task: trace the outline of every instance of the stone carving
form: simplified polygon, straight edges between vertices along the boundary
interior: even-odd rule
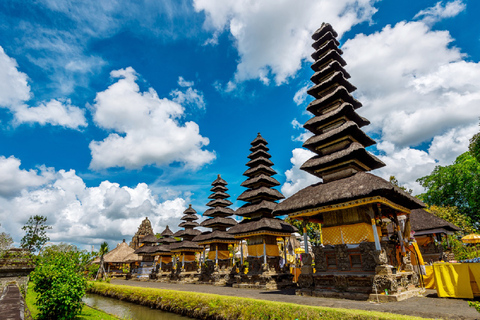
[[[342,291],[346,291],[348,287],[348,284],[347,277],[342,275],[335,275],[334,280],[335,288],[338,290]]]
[[[387,289],[389,293],[392,292],[392,293],[397,292],[398,288],[397,282],[395,276],[385,275],[375,275],[372,288],[372,292],[376,292],[380,293]]]
[[[325,252],[323,247],[319,246],[314,246],[312,249],[313,252],[315,257],[315,266],[316,272],[323,272],[327,271],[327,262]]]
[[[343,244],[339,245],[335,245],[335,251],[337,262],[337,268],[342,271],[347,271],[351,269],[348,251],[347,249],[347,245]]]
[[[141,223],[137,231],[133,237],[132,236],[132,240],[129,244],[129,247],[133,248],[135,250],[139,248],[140,246],[140,240],[144,237],[148,235],[154,235],[153,229],[152,228],[151,223],[148,218],[147,216]]]
[[[361,253],[362,265],[362,270],[367,271],[374,271],[377,265],[375,251],[375,244],[370,242],[363,242],[359,244],[359,248]]]
[[[299,287],[302,288],[308,288],[313,287],[314,283],[313,275],[309,274],[300,274],[300,275],[297,282]]]

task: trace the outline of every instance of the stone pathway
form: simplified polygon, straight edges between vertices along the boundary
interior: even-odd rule
[[[4,320],[24,320],[24,303],[19,288],[15,285],[8,285],[5,290],[2,294],[0,298],[0,318]]]
[[[271,291],[251,289],[242,289],[227,287],[219,287],[211,285],[160,283],[147,281],[117,280],[111,280],[112,284],[124,285],[165,289],[203,293],[209,293],[223,295],[292,303],[315,306],[320,306],[336,308],[356,309],[376,311],[430,318],[443,319],[480,319],[480,314],[475,309],[468,306],[467,300],[458,299],[438,298],[435,290],[427,290],[426,297],[414,297],[400,302],[378,303],[340,299],[297,296],[294,290]]]

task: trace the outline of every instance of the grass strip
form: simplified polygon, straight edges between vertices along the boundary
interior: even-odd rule
[[[400,320],[407,319],[424,319],[422,318],[381,312],[323,307],[310,306],[238,297],[223,296],[214,294],[199,293],[118,285],[105,283],[91,282],[89,286],[89,292],[123,300],[195,318],[204,319],[240,319],[244,320],[263,319],[289,319],[294,320],[306,319],[310,320],[321,319],[396,319]]]
[[[84,304],[81,314],[75,320],[118,320],[119,318],[99,310],[90,307]],[[31,282],[28,287],[28,290],[26,295],[25,302],[28,308],[33,319],[36,319],[39,313],[39,311],[35,303],[37,299],[37,294],[34,290],[34,286]]]

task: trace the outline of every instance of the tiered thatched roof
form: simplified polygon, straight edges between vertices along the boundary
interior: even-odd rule
[[[204,232],[193,239],[193,241],[198,243],[201,245],[209,244],[218,242],[227,243],[234,243],[235,241],[234,237],[226,232],[227,228],[231,227],[237,224],[235,220],[229,217],[230,215],[234,214],[234,211],[228,207],[228,203],[232,203],[226,199],[231,196],[225,192],[228,191],[227,182],[218,175],[217,179],[212,182],[212,188],[210,189],[213,193],[207,198],[214,199],[207,204],[212,209],[207,210],[208,214],[203,213],[209,217],[211,217],[200,224],[203,227],[211,228],[213,230]]]
[[[232,234],[238,239],[250,236],[254,234],[289,235],[296,230],[295,228],[279,219],[273,217],[278,215],[273,212],[278,200],[285,198],[279,191],[272,188],[279,185],[278,181],[272,177],[276,172],[271,167],[274,163],[270,160],[271,156],[268,152],[267,141],[259,134],[251,143],[251,154],[247,157],[251,160],[246,165],[250,168],[243,173],[249,178],[241,185],[249,188],[237,198],[247,203],[238,209],[235,214],[248,218],[228,230],[228,233]]]
[[[315,62],[311,65],[315,73],[311,78],[314,85],[307,92],[316,99],[306,109],[314,115],[303,127],[315,134],[304,143],[304,147],[317,154],[302,164],[301,169],[323,179],[323,183],[316,184],[301,190],[278,205],[274,211],[276,215],[290,214],[294,217],[312,216],[322,212],[340,210],[347,206],[355,206],[374,202],[379,203],[388,211],[405,212],[424,206],[422,202],[382,179],[366,172],[386,165],[364,148],[376,143],[359,128],[369,124],[368,120],[357,114],[356,110],[363,105],[350,94],[357,89],[346,80],[351,77],[344,69],[346,62],[341,58],[342,50],[338,48],[337,34],[329,24],[324,23],[313,35],[315,53],[311,54]],[[357,200],[363,202],[353,203]]]
[[[117,245],[117,247],[104,255],[104,263],[126,263],[135,261],[139,261],[142,259],[138,255],[134,254],[134,250],[123,240],[123,242]],[[100,257],[97,257],[92,263],[100,263]]]
[[[203,250],[197,243],[192,242],[193,238],[201,233],[199,230],[193,229],[200,224],[194,221],[198,219],[196,212],[190,204],[188,208],[184,212],[184,216],[180,219],[186,222],[181,222],[179,226],[185,228],[176,232],[173,236],[182,238],[182,241],[170,244],[168,248],[169,248],[171,252],[176,252],[193,251],[198,252]]]

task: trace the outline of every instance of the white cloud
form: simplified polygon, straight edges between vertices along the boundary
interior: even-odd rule
[[[215,154],[202,148],[209,144],[209,140],[199,134],[199,126],[194,122],[190,121],[180,124],[180,120],[184,113],[182,106],[175,102],[165,98],[160,99],[153,88],[149,88],[148,91],[142,92],[136,82],[137,76],[132,67],[111,72],[111,77],[120,79],[102,92],[97,93],[95,103],[92,107],[93,119],[98,126],[105,129],[115,131],[102,141],[92,141],[90,145],[92,160],[90,165],[91,169],[100,169],[112,167],[123,167],[131,169],[153,164],[159,166],[167,165],[177,161],[183,163],[188,167],[196,168],[215,160]]]
[[[422,18],[422,21],[428,24],[432,24],[445,18],[449,18],[453,17],[457,15],[461,12],[465,10],[466,6],[462,0],[455,0],[451,2],[447,2],[444,6],[442,1],[437,2],[435,6],[422,10],[415,15],[414,19],[418,19]]]
[[[14,115],[17,124],[26,123],[37,123],[41,125],[45,125],[48,124],[62,126],[68,128],[75,129],[87,126],[87,123],[84,114],[84,110],[72,105],[70,100],[60,101],[56,100],[52,100],[35,107],[28,107],[24,106],[17,108]]]
[[[42,125],[50,124],[73,129],[77,129],[81,126],[87,126],[83,110],[71,104],[69,100],[62,101],[54,100],[47,102],[42,102],[38,107],[30,107],[25,104],[32,96],[28,82],[28,78],[25,73],[18,71],[18,66],[15,60],[6,55],[2,47],[0,45],[0,107],[8,108],[14,116],[14,120],[16,124],[29,123],[38,123]]]
[[[300,69],[302,60],[310,59],[311,49],[311,34],[320,26],[323,21],[331,23],[341,35],[354,25],[369,20],[376,11],[373,5],[376,0],[310,1],[306,0],[292,1],[286,1],[266,0],[253,3],[247,0],[195,0],[194,5],[196,12],[205,12],[206,18],[204,27],[213,32],[215,40],[219,33],[227,30],[234,37],[240,60],[234,77],[236,82],[252,79],[258,79],[267,85],[273,79],[278,84],[284,83]]]
[[[128,242],[136,231],[141,221],[148,216],[155,232],[161,232],[167,224],[175,229],[186,206],[185,200],[177,197],[159,203],[151,190],[146,184],[140,183],[133,188],[122,186],[105,180],[95,187],[87,187],[82,179],[72,170],[68,171],[62,170],[56,172],[51,169],[47,174],[33,170],[18,170],[20,160],[12,157],[7,159],[0,157],[0,172],[2,173],[0,183],[0,221],[2,221],[2,229],[11,234],[18,245],[20,239],[23,235],[21,228],[30,216],[37,214],[47,216],[47,223],[54,227],[47,233],[52,241],[74,243],[81,245],[98,244],[104,240],[114,243],[126,238]],[[17,191],[13,197],[11,188]]]
[[[373,123],[365,129],[378,132],[382,135],[382,140],[392,142],[399,148],[427,142],[437,135],[441,135],[452,128],[469,126],[477,122],[480,115],[480,64],[462,60],[464,56],[458,48],[451,46],[452,39],[447,31],[431,31],[423,22],[401,22],[393,27],[387,26],[381,31],[367,36],[362,34],[346,42],[343,47],[345,53],[344,57],[348,63],[347,70],[352,76],[351,81],[358,89],[356,95],[365,107],[358,111]]]
[[[304,103],[306,100],[308,96],[307,93],[308,88],[312,85],[308,84],[298,90],[295,94],[293,99],[294,101],[297,105],[298,106]]]
[[[179,77],[178,84],[181,87],[186,88],[186,90],[182,91],[178,89],[173,90],[170,94],[173,101],[179,104],[184,105],[191,105],[201,109],[205,109],[206,102],[205,104],[203,93],[197,89],[193,89],[194,83],[193,81],[186,81],[183,77]]]
[[[292,195],[298,191],[306,187],[319,182],[322,180],[315,176],[300,169],[302,164],[316,154],[308,150],[300,148],[297,148],[292,151],[292,157],[290,160],[292,164],[292,168],[285,172],[286,182],[281,186],[281,191],[286,198]]]

